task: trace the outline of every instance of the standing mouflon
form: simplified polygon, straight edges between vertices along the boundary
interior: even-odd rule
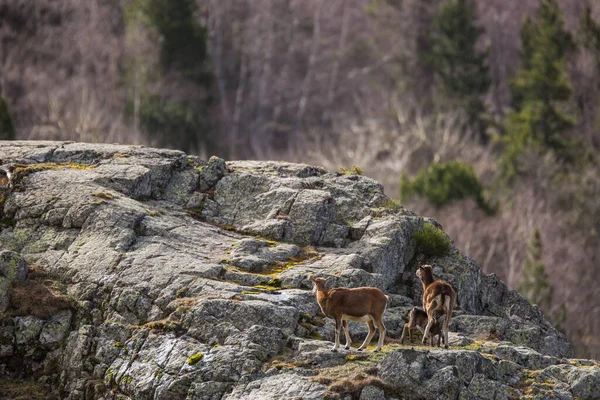
[[[446,282],[433,279],[432,265],[424,265],[419,267],[416,273],[423,285],[423,307],[427,314],[428,322],[423,335],[422,343],[425,344],[431,328],[436,321],[435,318],[436,313],[443,312],[446,316],[442,325],[442,333],[444,337],[445,348],[448,348],[448,331],[456,298],[456,294],[452,286]]]
[[[347,321],[362,321],[367,323],[369,330],[367,337],[358,350],[362,351],[370,342],[375,333],[375,325],[379,329],[380,333],[378,344],[375,352],[380,351],[383,345],[386,329],[383,323],[383,315],[386,309],[389,298],[380,289],[373,287],[345,288],[338,288],[328,289],[326,285],[328,279],[309,277],[313,285],[313,291],[316,295],[318,303],[324,315],[332,318],[336,321],[335,338],[335,344],[332,351],[336,352],[340,341],[340,329],[344,328],[346,339],[345,350],[350,348],[351,340],[348,329]]]

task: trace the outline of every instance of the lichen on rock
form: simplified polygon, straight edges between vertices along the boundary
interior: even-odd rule
[[[0,251],[0,313],[5,311],[9,303],[10,287],[14,281],[22,281],[26,278],[28,269],[24,259],[19,254],[12,251]]]

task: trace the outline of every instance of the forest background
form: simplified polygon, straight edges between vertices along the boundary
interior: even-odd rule
[[[493,272],[538,305],[570,338],[578,356],[600,358],[600,156],[600,2],[582,0],[305,0],[0,0],[0,139],[68,140],[146,145],[174,148],[205,157],[215,154],[226,159],[269,159],[303,162],[370,176],[384,184],[388,195],[418,213],[436,218],[462,250],[478,261],[487,273]]]

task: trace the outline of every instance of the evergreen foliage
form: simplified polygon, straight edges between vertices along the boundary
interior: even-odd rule
[[[536,229],[528,246],[526,259],[523,266],[521,282],[518,287],[519,292],[531,302],[539,305],[544,310],[549,310],[552,302],[552,288],[548,281],[548,277],[545,266],[541,260],[543,251],[539,229]]]
[[[0,98],[0,140],[15,140],[15,131],[14,127],[7,103],[1,95]]]
[[[209,68],[207,49],[207,32],[197,21],[198,8],[194,0],[133,0],[127,8],[127,27],[132,33],[140,29],[145,29],[155,35],[160,46],[160,59],[157,63],[143,57],[129,58],[127,83],[132,90],[125,112],[128,117],[133,120],[138,117],[139,127],[152,138],[157,139],[159,146],[177,148],[188,152],[197,151],[200,146],[208,144],[209,138],[208,110],[212,100],[210,96],[213,78]],[[182,93],[181,89],[166,91],[161,89],[157,82],[166,82],[168,74],[174,74],[184,77],[189,84],[190,93]],[[137,111],[135,106],[136,98],[139,103]]]
[[[400,197],[403,201],[415,195],[419,195],[427,198],[430,203],[439,208],[449,203],[454,200],[458,200],[466,198],[471,198],[475,199],[480,208],[490,215],[495,212],[494,207],[487,202],[484,196],[484,190],[470,165],[456,161],[452,161],[447,163],[433,163],[425,169],[420,170],[416,177],[411,182],[406,175],[403,175],[400,188]]]
[[[441,83],[444,99],[465,112],[468,126],[476,132],[482,141],[487,141],[486,131],[488,123],[485,117],[486,108],[482,98],[489,89],[491,81],[487,64],[488,51],[478,52],[476,46],[483,30],[475,25],[476,17],[475,5],[472,0],[451,0],[444,4],[434,21],[435,29],[431,42],[432,45],[428,59]]]
[[[553,293],[553,289],[548,280],[548,276],[545,265],[542,261],[542,255],[543,249],[540,232],[537,228],[533,234],[527,250],[526,259],[523,266],[521,282],[518,286],[518,291],[528,300],[532,303],[537,304],[555,324],[559,327],[565,318],[565,309],[564,305],[558,308],[555,312],[551,312]]]
[[[510,177],[519,173],[519,160],[527,145],[537,145],[555,151],[558,156],[567,159],[575,143],[566,137],[566,131],[574,126],[574,119],[561,109],[561,103],[567,102],[571,97],[572,90],[566,72],[566,56],[573,47],[572,36],[565,30],[562,13],[555,0],[541,0],[538,21],[526,18],[521,31],[521,68],[510,84],[512,99],[513,111],[508,114],[505,123],[507,134],[504,140],[506,147],[502,162],[503,172]]]
[[[591,51],[594,55],[597,67],[600,71],[600,25],[593,20],[590,8],[587,6],[581,19],[580,26],[578,32],[578,37],[579,41],[584,48]]]
[[[206,29],[198,24],[195,19],[198,11],[195,0],[143,0],[141,5],[148,18],[149,25],[159,33],[161,41],[161,63],[166,68],[175,67],[189,78],[200,83],[205,83],[210,80],[210,76],[206,71],[207,58]]]
[[[416,252],[430,257],[447,255],[451,247],[451,243],[450,238],[446,235],[444,231],[438,228],[429,222],[425,222],[422,228],[413,235],[413,239],[415,240]]]
[[[140,122],[140,127],[152,137],[160,139],[166,145],[173,148],[182,149],[194,148],[204,142],[208,142],[207,138],[198,135],[208,131],[208,124],[206,118],[206,105],[199,101],[174,101],[165,96],[157,95],[147,95],[142,98],[139,114]],[[131,116],[133,111],[133,103],[128,103],[127,115]]]

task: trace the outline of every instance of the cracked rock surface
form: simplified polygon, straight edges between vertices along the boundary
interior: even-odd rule
[[[14,188],[0,192],[0,375],[44,383],[53,399],[318,399],[322,398],[399,399],[457,399],[534,397],[600,399],[600,366],[594,361],[569,359],[571,348],[565,337],[546,320],[541,312],[493,275],[484,275],[477,263],[454,249],[435,257],[419,254],[413,235],[432,220],[415,214],[388,200],[381,185],[363,176],[334,173],[308,165],[277,162],[202,160],[179,151],[130,146],[60,142],[0,142],[0,157],[4,164],[16,164]],[[381,354],[351,350],[331,353],[334,323],[321,315],[307,278],[312,274],[330,278],[329,286],[378,286],[392,298],[384,318],[389,340]],[[461,307],[452,320],[451,350],[434,350],[397,343],[409,310],[420,303],[421,288],[414,271],[421,263],[435,263],[434,275],[456,287]],[[364,323],[349,323],[354,346],[359,345],[368,332]],[[15,285],[32,291],[30,308],[16,306],[28,296],[16,296]],[[55,308],[38,309],[51,299]],[[29,274],[28,268],[48,275]],[[35,303],[36,295],[47,300]]]

